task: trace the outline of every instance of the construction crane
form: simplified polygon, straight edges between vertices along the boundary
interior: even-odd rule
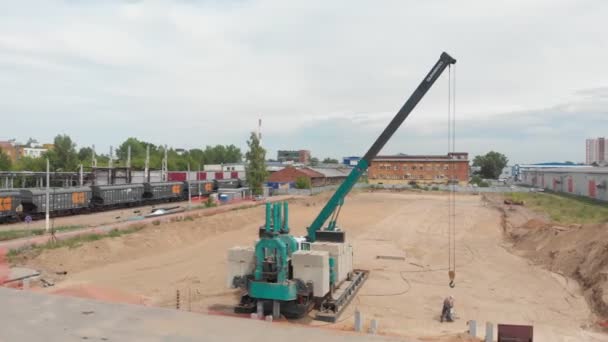
[[[403,106],[328,201],[307,230],[307,237],[296,237],[290,234],[288,203],[266,203],[266,224],[259,229],[259,240],[254,247],[233,247],[228,253],[228,287],[240,287],[243,291],[240,303],[235,307],[235,311],[241,313],[257,313],[261,316],[271,312],[276,319],[281,315],[289,318],[297,318],[307,314],[313,307],[318,310],[316,319],[335,322],[341,313],[351,300],[368,277],[369,271],[353,269],[353,247],[346,241],[345,232],[338,227],[337,222],[344,199],[367,169],[372,161],[447,67],[456,63],[455,59],[444,52]]]

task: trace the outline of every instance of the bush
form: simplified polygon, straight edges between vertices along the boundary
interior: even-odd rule
[[[439,189],[439,187],[438,186],[434,186],[430,189],[433,191],[438,191]]]
[[[474,175],[471,177],[470,184],[478,185],[476,186],[480,187],[489,187],[490,185],[491,184],[486,181],[485,181],[478,175]]]
[[[296,179],[295,186],[298,189],[310,189],[311,187],[311,183],[309,178],[305,177],[299,177]]]
[[[205,201],[205,206],[206,208],[215,207],[217,204],[213,201],[211,197],[208,197],[206,203]]]

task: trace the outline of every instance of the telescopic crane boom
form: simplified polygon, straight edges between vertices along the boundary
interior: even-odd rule
[[[448,66],[456,63],[456,59],[452,58],[449,54],[443,52],[439,59],[407,101],[376,140],[367,152],[339,187],[312,223],[307,229],[307,240],[311,242],[317,241],[318,234],[327,232],[329,236],[335,231],[337,218],[344,199],[361,176],[368,168],[372,160],[377,156],[380,151],[439,77]],[[323,228],[324,223],[333,215],[327,227]]]

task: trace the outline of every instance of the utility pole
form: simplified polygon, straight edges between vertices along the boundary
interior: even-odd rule
[[[113,148],[114,147],[110,146],[109,156],[109,160],[108,165],[110,169],[113,167]]]
[[[162,164],[162,169],[161,173],[162,177],[162,181],[167,181],[168,163],[168,152],[167,145],[165,145],[164,148],[164,156]]]
[[[46,198],[45,219],[45,223],[46,233],[49,233],[50,227],[50,207],[49,209],[50,203],[50,165],[48,157],[46,160]]]
[[[192,202],[191,201],[191,193],[190,178],[190,163],[188,163],[188,170],[186,178],[186,182],[188,189],[188,207],[190,210]]]
[[[126,167],[129,168],[131,167],[131,147],[129,144],[127,154],[127,158]]]
[[[113,158],[113,148],[114,147],[110,146],[109,158],[108,167],[108,185],[113,184],[112,179]]]
[[[92,167],[95,168],[97,167],[97,162],[96,158],[95,145],[92,145]]]
[[[201,182],[197,182],[198,195],[199,199],[199,201],[202,195]],[[200,180],[201,166],[201,164],[199,163],[197,175],[196,179],[197,181]]]
[[[150,150],[149,145],[147,145],[146,148],[146,155],[144,169],[144,179],[146,182],[150,182],[149,169]]]
[[[83,186],[83,164],[80,164],[79,173],[79,182],[80,186]]]

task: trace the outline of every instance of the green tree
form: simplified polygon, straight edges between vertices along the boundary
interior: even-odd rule
[[[246,174],[249,185],[254,195],[263,195],[263,185],[268,175],[266,168],[265,159],[266,151],[260,144],[260,142],[256,133],[252,132],[247,143],[249,150],[246,154]]]
[[[19,171],[25,171],[42,172],[46,171],[46,158],[42,157],[37,158],[29,157],[25,156],[20,158],[13,166],[14,170]]]
[[[71,171],[76,171],[78,164],[78,155],[76,151],[76,145],[68,135],[57,135],[54,140],[54,148],[46,152],[45,156],[49,158],[52,170]]]
[[[311,187],[311,183],[310,179],[306,177],[301,176],[296,178],[295,187],[298,189],[310,189]]]
[[[313,166],[317,166],[319,163],[319,159],[315,157],[312,157],[310,160],[310,165]]]
[[[131,148],[131,159],[145,158],[146,148],[149,144],[151,147],[151,154],[153,149],[155,152],[157,147],[152,144],[141,141],[134,137],[130,137],[121,144],[119,146],[116,150],[116,154],[117,158],[121,160],[126,161],[128,156],[128,151],[129,145]]]
[[[237,163],[242,161],[242,154],[241,150],[237,147],[233,145],[218,145],[214,146],[206,146],[204,153],[205,164],[216,164],[233,163]]]
[[[92,148],[88,147],[83,147],[79,149],[78,154],[78,159],[82,164],[86,165],[92,163],[93,152]]]
[[[322,163],[329,164],[337,164],[340,162],[337,159],[329,158],[330,157],[326,158],[322,161]]]
[[[12,162],[10,158],[7,154],[3,152],[1,148],[0,149],[0,171],[6,171],[11,170],[12,166]]]
[[[504,155],[495,151],[491,151],[484,155],[479,155],[474,158],[473,162],[473,166],[477,166],[481,168],[480,174],[483,178],[490,179],[497,179],[508,162],[508,158]]]

